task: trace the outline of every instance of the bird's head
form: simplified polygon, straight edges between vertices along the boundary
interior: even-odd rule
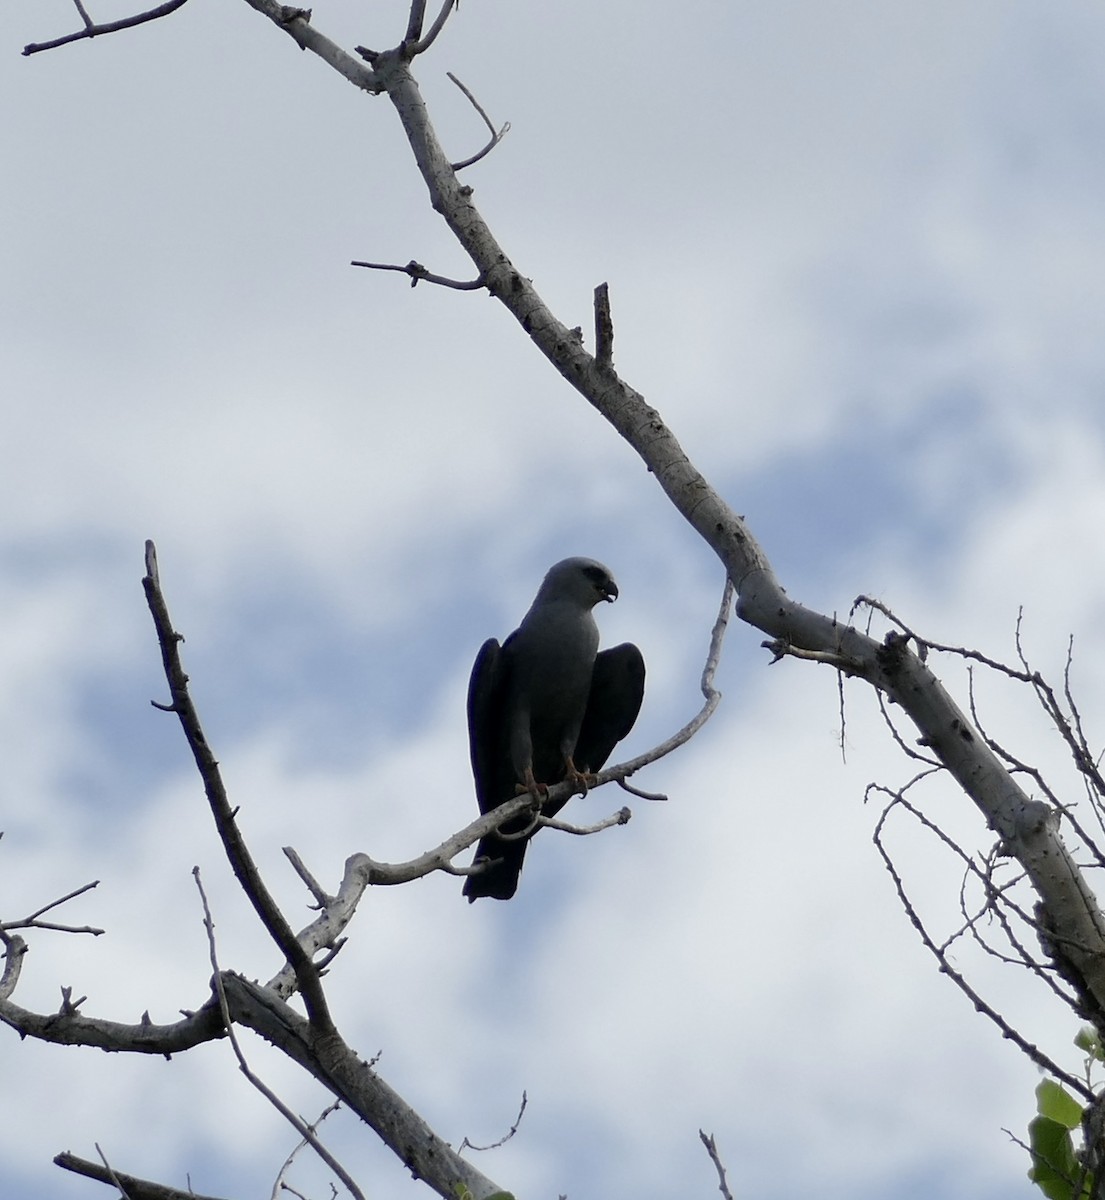
[[[603,564],[588,558],[574,557],[560,561],[549,569],[539,590],[537,600],[543,602],[558,600],[573,600],[589,608],[601,601],[613,602],[619,595],[617,586],[609,570]]]

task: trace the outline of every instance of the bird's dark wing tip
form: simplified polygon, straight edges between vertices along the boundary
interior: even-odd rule
[[[595,661],[590,696],[576,747],[575,760],[580,769],[595,772],[601,769],[618,742],[630,732],[638,716],[643,699],[646,672],[643,657],[638,647],[629,642],[598,653]]]

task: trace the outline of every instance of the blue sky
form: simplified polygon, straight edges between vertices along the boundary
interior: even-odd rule
[[[204,1000],[209,969],[191,867],[202,866],[227,966],[267,979],[280,965],[231,885],[180,735],[148,702],[165,696],[141,584],[143,539],[154,537],[198,704],[255,850],[295,924],[311,918],[280,848],[294,844],[321,880],[336,881],[348,853],[403,860],[444,839],[473,815],[462,712],[467,670],[482,639],[512,630],[551,561],[581,552],[609,563],[623,594],[600,614],[604,641],[636,640],[650,665],[646,707],[625,751],[638,754],[696,711],[698,673],[721,590],[720,570],[632,455],[486,299],[349,268],[349,260],[409,261],[462,278],[471,272],[430,207],[387,101],[360,95],[245,6],[194,0],[165,22],[23,60],[21,46],[76,27],[69,3],[13,5],[1,82],[7,220],[0,232],[0,743],[0,911],[11,918],[93,877],[104,882],[69,915],[110,930],[96,942],[37,935],[17,999],[51,1009],[68,983],[98,1016],[167,1020]],[[443,143],[458,160],[483,143],[483,127],[444,73],[453,70],[511,133],[466,179],[507,251],[564,322],[589,329],[592,287],[610,282],[617,363],[760,539],[795,598],[843,615],[858,592],[876,595],[926,635],[1009,658],[1018,607],[1035,664],[1058,680],[1070,633],[1087,727],[1102,728],[1105,694],[1095,680],[1103,604],[1105,309],[1104,14],[1092,4],[786,2],[503,5],[467,0],[417,72]],[[867,695],[848,688],[847,762],[840,761],[837,681],[825,668],[769,661],[756,632],[733,623],[719,676],[724,706],[697,742],[638,781],[670,801],[636,804],[630,825],[584,841],[543,833],[512,903],[467,905],[445,876],[366,897],[329,983],[346,1034],[449,1140],[495,1141],[530,1097],[520,1134],[479,1166],[518,1195],[714,1194],[698,1127],[715,1132],[738,1196],[1030,1197],[1021,1150],[1037,1075],[936,971],[917,942],[873,847],[865,784],[910,777]],[[22,1044],[1,1036],[0,1193],[23,1200],[96,1194],[49,1164],[56,1151],[105,1152],[118,1168],[218,1195],[263,1194],[294,1140],[215,1046],[164,1064]],[[962,948],[962,964],[1046,1051],[1076,1070],[1075,1019],[1026,980]],[[1041,718],[1012,690],[983,684],[990,730],[1081,796]],[[403,32],[404,5],[319,2],[313,21],[340,42],[384,47]],[[933,920],[954,928],[960,873],[903,827],[896,848]],[[368,1192],[403,1192],[403,1175],[346,1116],[328,1134]],[[933,788],[925,803],[977,853],[990,849],[983,823],[951,789]],[[253,1063],[303,1113],[321,1110],[323,1095],[255,1044]],[[601,792],[575,810],[582,820],[622,804]],[[303,1163],[300,1189],[326,1195],[325,1174]],[[936,669],[963,700],[966,678],[943,662]]]

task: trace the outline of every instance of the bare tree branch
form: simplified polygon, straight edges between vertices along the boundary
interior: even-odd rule
[[[102,928],[87,926],[74,926],[44,921],[40,919],[43,914],[99,886],[98,880],[84,885],[45,905],[31,913],[28,917],[13,921],[0,921],[0,930],[5,931],[34,928],[69,933],[83,933],[99,936],[105,932]]]
[[[718,665],[733,601],[734,587],[731,579],[727,577],[719,610],[712,629],[710,643],[699,686],[706,701],[699,712],[675,734],[641,756],[602,771],[596,776],[597,784],[615,781],[620,783],[643,767],[664,757],[690,740],[714,713],[723,695],[713,687],[713,681]],[[666,799],[666,797],[646,797],[650,799]]]
[[[274,1182],[271,1192],[270,1200],[278,1200],[281,1190],[293,1191],[289,1185],[284,1182],[286,1176],[299,1152],[311,1144],[307,1139],[301,1139],[294,1149],[290,1152],[281,1167]],[[317,1129],[327,1117],[341,1108],[340,1101],[335,1100],[323,1110],[319,1116],[309,1127],[312,1134],[317,1133]]]
[[[404,42],[409,43],[415,42],[421,36],[426,6],[426,0],[411,0],[410,10],[407,28],[404,38]]]
[[[220,974],[231,1021],[249,1027],[295,1061],[363,1119],[396,1154],[415,1178],[421,1178],[445,1200],[456,1200],[464,1187],[475,1200],[483,1200],[505,1190],[482,1174],[434,1132],[421,1116],[345,1043],[338,1032],[320,1032],[268,988],[228,971]]]
[[[898,806],[906,807],[916,816],[920,815],[904,798],[904,789],[894,792],[873,784],[867,791],[886,793],[890,799],[874,830],[873,841],[893,882],[903,908],[924,944],[939,962],[941,971],[949,977],[970,1000],[976,1010],[987,1016],[1001,1031],[1003,1036],[1018,1046],[1024,1054],[1039,1066],[1089,1101],[1093,1098],[1093,1091],[1074,1076],[1065,1071],[1048,1056],[1016,1030],[1001,1014],[994,1009],[954,966],[945,951],[936,944],[909,897],[903,880],[885,846],[882,834],[890,813]],[[936,828],[927,822],[931,830]]]
[[[14,1003],[8,997],[15,983],[9,978],[9,970],[25,950],[21,938],[0,935],[7,946],[4,984],[0,989],[0,1019],[22,1035],[62,1045],[82,1045],[106,1050],[170,1056],[223,1036],[224,1032],[217,1004],[211,1001],[195,1012],[186,1013],[181,1021],[167,1025],[156,1025],[147,1018],[133,1025],[82,1015],[71,1005],[59,1013],[41,1014],[29,1011]]]
[[[484,289],[486,284],[482,276],[470,281],[459,281],[431,273],[422,265],[413,260],[404,266],[353,260],[350,265],[375,270],[401,272],[411,277],[411,288],[423,281],[448,288],[467,291]]]
[[[359,59],[320,33],[310,23],[311,11],[282,4],[277,0],[244,0],[256,11],[270,20],[285,32],[303,49],[314,53],[355,86],[371,94],[378,94],[382,88],[372,68],[364,59],[366,52]]]
[[[221,1200],[216,1197],[200,1195],[191,1189],[182,1190],[119,1172],[115,1172],[101,1164],[80,1158],[69,1152],[63,1152],[54,1157],[53,1162],[64,1169],[83,1176],[124,1189],[129,1200]]]
[[[216,760],[203,731],[188,689],[188,678],[182,668],[178,647],[183,638],[173,628],[161,588],[154,543],[146,541],[146,574],[143,585],[161,649],[164,668],[172,699],[171,710],[176,713],[200,774],[216,826],[235,876],[270,935],[293,969],[312,1023],[325,1030],[333,1030],[333,1023],[317,971],[263,881],[238,827],[235,813],[231,808]]]
[[[165,17],[183,6],[186,0],[167,0],[154,8],[132,16],[100,24],[94,24],[79,0],[74,0],[85,25],[85,29],[42,43],[32,43],[25,46],[21,54],[27,56],[53,49],[69,43],[119,31]]]
[[[107,1172],[111,1183],[120,1191],[120,1200],[132,1200],[123,1184],[109,1162],[106,1156],[100,1147],[99,1143],[95,1143],[95,1148],[103,1166]]]
[[[550,829],[578,836],[588,836],[598,833],[615,826],[627,824],[632,815],[630,808],[624,807],[612,815],[594,824],[587,826],[580,826],[561,821],[557,819],[538,814],[535,821],[536,827]],[[500,833],[500,837],[506,840],[519,836]]]
[[[728,1185],[726,1171],[719,1154],[714,1135],[708,1135],[700,1128],[699,1136],[717,1172],[719,1180],[719,1188],[724,1200],[734,1200]]]
[[[201,899],[204,915],[204,925],[208,940],[210,959],[220,1007],[229,1041],[243,1075],[296,1130],[300,1136],[335,1173],[356,1200],[364,1200],[363,1194],[356,1183],[340,1163],[324,1146],[311,1127],[289,1108],[277,1095],[250,1067],[241,1048],[231,1020],[218,959],[212,916],[198,867],[194,867],[193,874]],[[323,1032],[331,1032],[332,1025],[323,1028]],[[312,1027],[318,1027],[316,1022],[312,1020]]]
[[[528,1103],[527,1093],[523,1089],[519,1110],[512,1126],[500,1139],[488,1145],[483,1146],[472,1143],[466,1135],[459,1146],[459,1152],[463,1152],[467,1148],[482,1152],[499,1148],[512,1139],[518,1131]]]
[[[451,72],[447,72],[447,76],[464,94],[482,118],[487,126],[491,135],[490,141],[479,151],[474,155],[464,160],[452,164],[453,170],[457,172],[477,162],[487,155],[502,139],[510,129],[510,123],[506,121],[500,129],[496,130],[489,117],[470,90]]]
[[[408,52],[411,57],[425,52],[434,42],[442,30],[449,16],[454,9],[459,7],[459,0],[443,0],[442,6],[428,33],[415,45],[408,48]]]

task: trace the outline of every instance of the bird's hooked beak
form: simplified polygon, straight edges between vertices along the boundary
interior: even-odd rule
[[[602,586],[603,599],[608,602],[613,602],[618,598],[619,592],[617,586],[613,580],[609,580]]]

